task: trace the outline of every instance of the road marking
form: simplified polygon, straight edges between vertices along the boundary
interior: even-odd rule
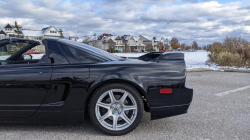
[[[222,96],[227,95],[231,93],[243,90],[250,88],[250,86],[245,86],[247,87],[244,87],[232,90],[220,93],[214,95],[218,96]]]

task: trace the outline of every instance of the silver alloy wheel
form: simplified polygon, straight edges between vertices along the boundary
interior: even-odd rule
[[[130,126],[134,121],[136,119],[137,113],[138,107],[137,109],[137,104],[133,96],[128,92],[124,90],[120,89],[113,89],[108,91],[107,91],[100,96],[95,106],[95,112],[97,119],[101,125],[110,130],[116,131],[123,130]],[[116,96],[120,96],[119,100]]]

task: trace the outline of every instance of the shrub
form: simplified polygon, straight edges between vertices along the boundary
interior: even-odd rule
[[[237,67],[246,66],[250,66],[250,44],[246,41],[240,37],[226,37],[223,43],[217,42],[216,42],[211,45],[209,45],[209,49],[211,53],[208,55],[210,59],[211,62],[214,62],[220,65],[225,66],[239,66]]]

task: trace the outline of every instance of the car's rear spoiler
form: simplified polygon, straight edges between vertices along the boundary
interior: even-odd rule
[[[126,58],[133,59],[137,59],[145,61],[154,61],[169,60],[184,60],[184,53],[180,52],[150,52],[152,53],[148,53],[139,57],[123,57],[121,58],[128,59]]]

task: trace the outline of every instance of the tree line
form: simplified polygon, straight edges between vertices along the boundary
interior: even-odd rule
[[[192,41],[194,42],[190,45],[185,45],[187,44],[183,43],[180,44],[178,39],[174,37],[173,37],[169,43],[171,47],[175,50],[179,48],[182,50],[187,50],[191,49],[196,50],[201,50],[202,48],[197,45],[199,44],[195,41]]]

